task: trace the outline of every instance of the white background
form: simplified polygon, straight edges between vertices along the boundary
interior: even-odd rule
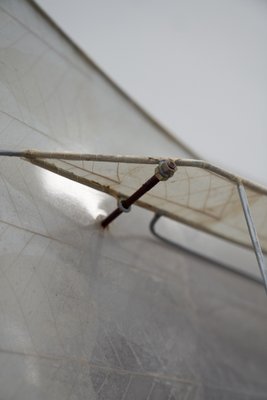
[[[267,185],[267,36],[267,2],[262,0],[123,0],[37,0],[44,9],[79,46],[121,87],[141,105],[204,158]]]

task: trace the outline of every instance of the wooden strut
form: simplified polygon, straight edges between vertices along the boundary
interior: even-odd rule
[[[161,181],[164,181],[170,178],[175,172],[177,168],[175,162],[169,159],[170,160],[162,160],[156,168],[155,170],[155,174],[149,179],[135,192],[131,196],[124,200],[120,200],[116,209],[101,222],[101,227],[105,228],[115,219],[124,212],[129,212],[132,204],[133,204],[146,193],[152,189],[156,185]]]

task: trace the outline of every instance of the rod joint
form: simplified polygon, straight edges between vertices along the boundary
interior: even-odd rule
[[[159,180],[160,181],[165,181],[172,177],[177,169],[177,167],[174,161],[170,159],[166,159],[168,160],[161,160],[155,170],[155,175]]]

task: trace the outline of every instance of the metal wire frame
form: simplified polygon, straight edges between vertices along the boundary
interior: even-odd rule
[[[150,222],[149,227],[151,234],[162,242],[170,246],[180,252],[188,254],[196,258],[212,264],[212,265],[225,270],[234,274],[241,276],[254,282],[261,285],[263,284],[262,279],[246,272],[239,270],[235,267],[219,261],[214,258],[205,255],[195,250],[191,249],[180,243],[162,235],[157,229],[157,225],[161,218],[165,217],[164,215],[156,213]]]
[[[243,210],[247,225],[251,240],[255,253],[264,284],[266,293],[267,295],[267,268],[261,247],[257,234],[256,228],[250,210],[249,204],[244,186],[240,183],[238,183],[237,186],[238,191]]]
[[[256,228],[254,223],[250,209],[248,200],[245,189],[242,183],[238,182],[237,184],[237,188],[242,206],[249,233],[259,268],[262,278],[266,293],[267,295],[267,268],[264,256],[261,247],[257,234]],[[153,235],[162,241],[174,247],[179,250],[189,253],[194,256],[210,262],[220,267],[222,267],[230,271],[243,276],[251,280],[261,283],[259,279],[249,274],[239,271],[238,271],[231,266],[221,263],[214,259],[203,255],[180,244],[175,242],[172,240],[163,236],[156,231],[156,224],[163,215],[159,214],[155,214],[154,218],[150,221],[150,230]]]
[[[236,184],[250,236],[265,287],[266,293],[267,295],[267,269],[265,261],[257,234],[255,225],[251,213],[244,185],[248,188],[262,194],[267,195],[267,189],[250,181],[241,178],[229,172],[201,160],[181,159],[172,160],[178,166],[187,166],[196,167],[208,170],[223,177]],[[152,164],[158,164],[163,158],[110,156],[106,155],[84,154],[43,152],[32,150],[18,151],[0,150],[0,156],[21,157],[33,163],[60,174],[57,168],[53,171],[53,167],[48,165],[46,166],[41,164],[38,160],[45,159],[82,160],[109,162],[122,162],[129,163]],[[100,185],[97,189],[101,190]],[[70,175],[69,179],[73,179]]]

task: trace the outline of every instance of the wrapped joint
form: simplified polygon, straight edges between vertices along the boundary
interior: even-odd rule
[[[131,206],[126,207],[126,205],[125,207],[123,203],[125,202],[123,200],[119,200],[118,202],[118,206],[119,210],[125,213],[127,213],[131,211]]]
[[[155,171],[155,175],[158,179],[159,181],[163,181],[167,180],[174,175],[174,174],[177,169],[177,167],[174,161],[170,159],[166,160],[164,160],[160,161],[158,166],[156,167]]]

